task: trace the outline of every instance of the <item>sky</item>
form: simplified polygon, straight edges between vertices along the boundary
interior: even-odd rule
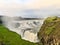
[[[56,14],[60,14],[60,13],[57,12],[60,12],[59,8],[60,10],[60,0],[0,0],[0,15],[14,16],[18,16],[27,17],[40,17],[38,16],[42,17],[40,16],[44,17],[42,16],[47,16],[51,14],[51,15],[55,13]],[[32,12],[32,10],[33,10],[33,11]],[[27,11],[29,12],[26,12]]]

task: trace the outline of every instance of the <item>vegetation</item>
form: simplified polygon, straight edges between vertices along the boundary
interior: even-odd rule
[[[52,16],[54,17],[49,17],[44,21],[48,22],[51,22],[57,19],[57,16]]]
[[[38,37],[40,40],[40,42],[39,43],[43,45],[60,45],[60,18],[55,16],[54,17],[50,17],[46,18],[46,19],[43,24],[39,32],[38,33]]]
[[[47,27],[45,33],[47,35],[48,35],[56,28],[53,26],[49,27]]]
[[[26,41],[21,39],[20,35],[17,34],[17,33],[9,31],[9,29],[8,29],[2,25],[0,25],[0,45],[38,45],[31,42]]]
[[[50,17],[46,18],[46,19],[43,24],[39,32],[38,33],[38,37],[40,41],[39,43],[34,43],[24,40],[21,39],[21,36],[14,32],[9,31],[9,29],[8,29],[2,25],[0,23],[0,45],[60,45],[60,18],[55,16],[54,17]]]

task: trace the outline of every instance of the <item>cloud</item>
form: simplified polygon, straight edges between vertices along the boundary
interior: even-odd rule
[[[36,18],[36,14],[37,16],[45,15],[45,16],[49,14],[52,14],[54,11],[52,11],[54,8],[60,8],[60,0],[0,0],[0,14],[3,14],[3,15],[8,15],[8,16],[15,16],[15,15],[18,15],[18,16],[23,16],[23,17],[26,16],[26,17],[31,17],[31,16],[34,17],[34,14]],[[34,12],[32,13],[30,12],[28,13],[27,12],[25,13],[23,12],[23,10],[30,10],[30,9],[34,9],[35,10],[35,9],[39,9],[40,10],[40,12]],[[31,15],[29,15],[30,13]],[[55,7],[52,6],[55,6]],[[47,12],[50,12],[50,13]],[[50,11],[50,10],[52,10]],[[46,12],[46,11],[48,11]],[[50,8],[49,7],[50,7]],[[49,9],[50,9],[50,10]],[[44,12],[45,11],[45,12]],[[23,13],[24,13],[24,14]],[[34,13],[35,13],[35,14]]]
[[[25,8],[31,9],[30,8],[34,9],[38,9],[50,6],[54,5],[58,5],[59,4],[60,6],[60,0],[34,0],[33,2],[27,3],[25,4]]]
[[[0,8],[19,8],[23,7],[25,10],[25,8],[32,9],[37,9],[40,8],[38,9],[45,7],[47,7],[53,5],[58,5],[59,4],[60,6],[60,0],[0,0]]]

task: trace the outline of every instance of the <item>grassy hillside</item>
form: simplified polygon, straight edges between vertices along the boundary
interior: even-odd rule
[[[44,22],[38,34],[39,40],[40,38],[40,43],[43,45],[60,45],[60,17],[53,16],[55,17],[48,17]]]
[[[20,35],[19,35],[14,32],[9,31],[8,29],[1,25],[0,26],[0,45],[38,45],[33,43],[32,43],[21,39]]]

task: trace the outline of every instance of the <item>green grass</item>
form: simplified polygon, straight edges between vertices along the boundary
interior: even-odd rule
[[[45,34],[49,35],[52,31],[53,33],[53,30],[56,28],[53,26],[49,27],[47,27],[45,33]]]
[[[51,22],[57,19],[57,17],[55,16],[51,17],[48,17],[46,20],[46,22]]]
[[[21,36],[14,32],[9,31],[8,29],[1,25],[0,26],[0,45],[2,44],[7,45],[39,45],[37,44],[23,40],[22,41]]]

